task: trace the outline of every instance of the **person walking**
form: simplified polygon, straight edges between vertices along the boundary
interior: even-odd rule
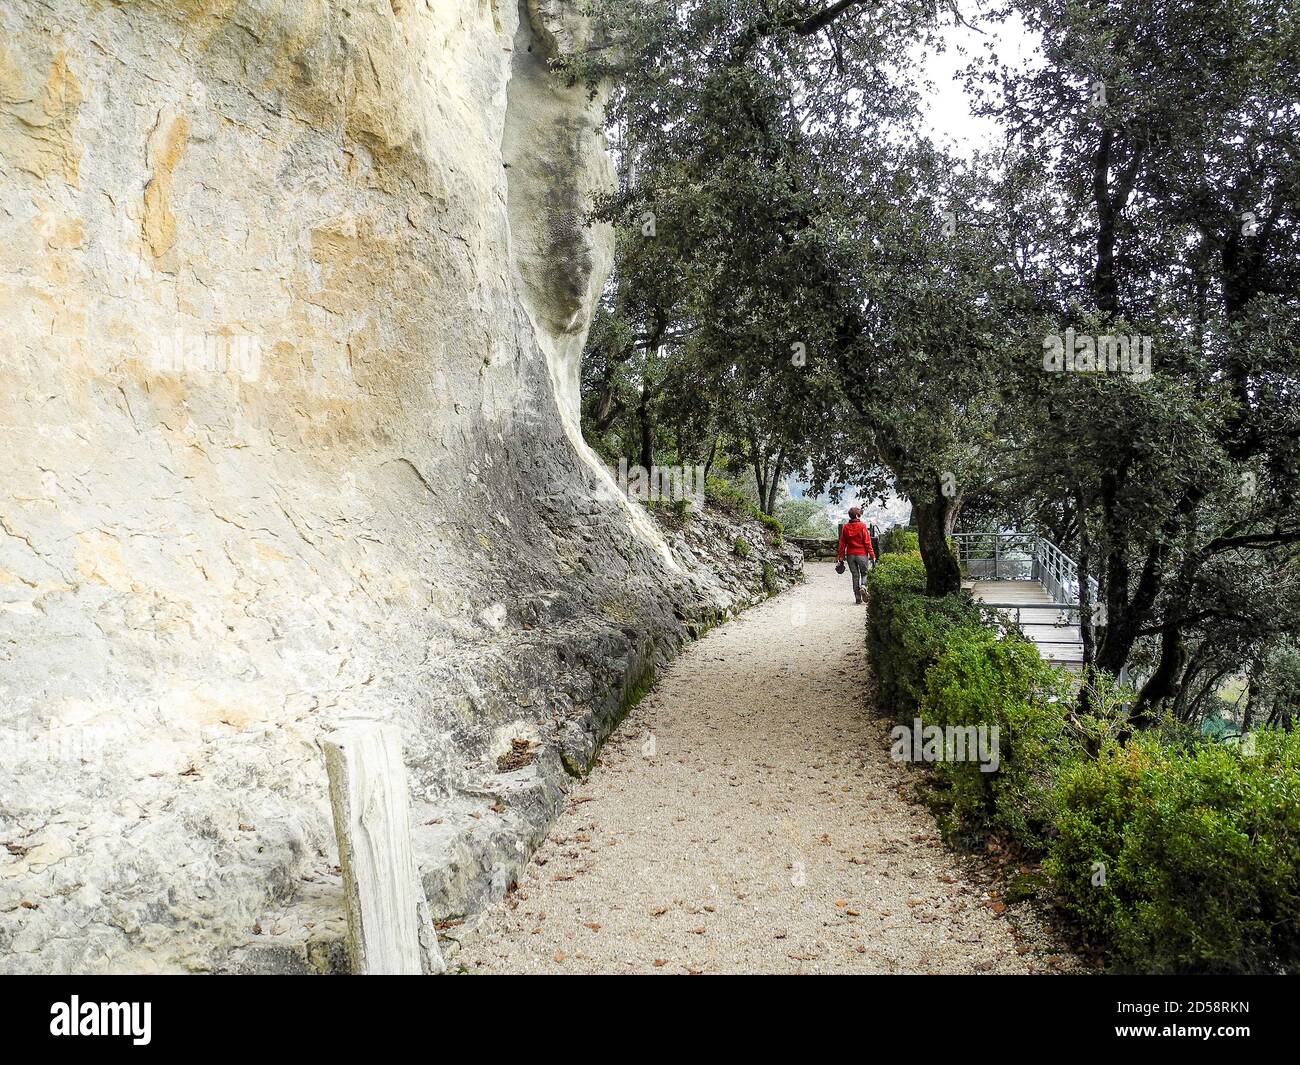
[[[846,563],[851,574],[855,603],[860,604],[866,601],[863,583],[871,565],[876,558],[870,530],[861,520],[861,508],[853,507],[849,509],[849,520],[841,529],[837,557],[837,563]]]

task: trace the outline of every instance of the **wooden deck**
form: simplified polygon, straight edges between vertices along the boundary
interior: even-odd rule
[[[1082,668],[1082,647],[1077,612],[1052,608],[1053,603],[1043,586],[1036,581],[1024,580],[978,580],[969,585],[976,599],[1000,608],[1000,613],[1019,624],[1024,635],[1033,642],[1044,660],[1064,668],[1076,670]]]

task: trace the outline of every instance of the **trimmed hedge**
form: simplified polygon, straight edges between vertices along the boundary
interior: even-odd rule
[[[1171,747],[1152,734],[1135,737],[1127,746],[1108,744],[1097,760],[1077,763],[1063,775],[1058,792],[1057,836],[1046,866],[1064,900],[1086,929],[1111,944],[1118,967],[1141,972],[1258,973],[1300,968],[1300,734],[1267,730],[1255,733],[1253,755],[1224,744],[1201,743],[1190,750]]]
[[[1255,732],[1245,749],[1172,730],[1139,734],[1123,746],[1117,741],[1132,694],[1103,679],[1090,688],[1091,718],[1077,715],[1071,679],[1041,661],[1035,648],[1017,635],[999,636],[965,595],[933,599],[924,596],[925,570],[917,554],[885,554],[870,577],[868,642],[882,709],[909,724],[918,715],[924,725],[999,728],[997,771],[981,773],[979,761],[936,761],[933,780],[947,811],[948,830],[1005,832],[1030,852],[1049,855],[1044,867],[1062,903],[1086,930],[1108,946],[1115,968],[1143,972],[1273,972],[1300,969],[1300,734],[1274,731]]]
[[[946,786],[953,828],[1002,828],[1028,849],[1042,849],[1052,831],[1056,810],[1053,793],[1061,768],[1083,755],[1083,738],[1071,731],[1066,718],[1074,698],[1067,678],[1042,660],[1033,645],[1019,638],[1001,638],[990,627],[958,627],[947,632],[946,645],[925,675],[926,690],[921,705],[921,720],[927,725],[997,728],[998,769],[986,773],[976,760],[936,762],[939,778]]]
[[[898,553],[903,554],[919,551],[919,540],[918,533],[901,526],[893,526],[882,534],[879,546],[879,553]]]
[[[980,612],[968,595],[963,594],[934,599],[924,596],[925,570],[918,554],[881,556],[868,581],[869,616],[868,649],[877,681],[879,706],[902,721],[915,715],[925,691],[925,675],[945,646],[946,635],[952,628],[980,625]]]

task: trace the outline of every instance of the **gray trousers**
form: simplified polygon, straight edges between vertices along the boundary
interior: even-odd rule
[[[847,566],[852,578],[852,586],[856,597],[860,592],[869,571],[869,557],[865,555],[847,555],[845,559]]]

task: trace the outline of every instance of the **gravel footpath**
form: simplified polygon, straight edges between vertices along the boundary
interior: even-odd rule
[[[827,565],[809,565],[807,582],[752,610],[686,649],[612,737],[590,777],[573,789],[568,805],[516,891],[488,914],[451,963],[467,972],[646,973],[1024,973],[1050,970],[1043,957],[1060,947],[1017,937],[998,907],[942,844],[932,815],[899,794],[911,771],[888,758],[888,723],[868,713],[863,607],[853,605],[849,582]]]

